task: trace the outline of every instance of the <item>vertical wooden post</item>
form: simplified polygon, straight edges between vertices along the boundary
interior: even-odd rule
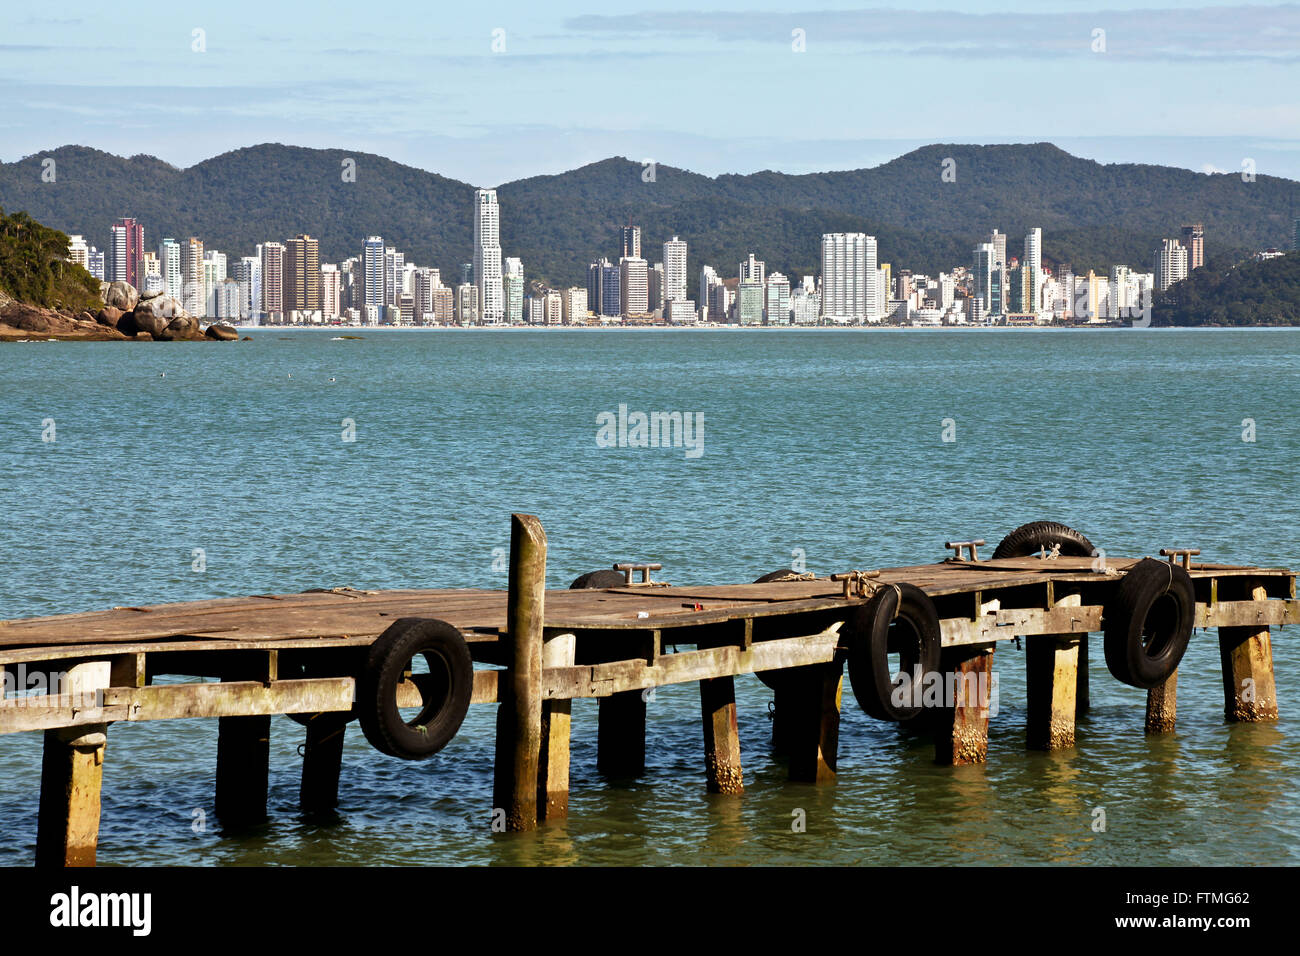
[[[1077,679],[1075,699],[1075,714],[1076,720],[1084,716],[1090,708],[1089,661],[1089,634],[1081,634],[1079,643],[1077,665]]]
[[[1026,647],[1027,744],[1029,749],[1051,751],[1073,747],[1075,743],[1076,702],[1080,640],[1076,634],[1027,636]]]
[[[936,763],[954,766],[981,763],[987,760],[989,709],[988,695],[991,691],[993,646],[968,646],[946,648],[941,657],[940,671],[944,674],[945,697],[951,684],[953,696],[945,701],[945,706],[936,716]]]
[[[237,829],[260,823],[266,819],[269,766],[270,715],[222,717],[218,718],[218,740],[215,803],[215,813],[223,826]]]
[[[344,712],[325,712],[317,715],[307,724],[300,792],[300,808],[307,813],[326,813],[338,807],[338,791],[348,714]]]
[[[793,679],[787,694],[793,705],[787,740],[790,754],[789,765],[789,780],[816,783],[832,783],[836,777],[843,666],[842,661],[837,660],[824,664],[812,665],[791,673]]]
[[[1231,722],[1249,722],[1277,720],[1278,712],[1269,626],[1249,625],[1218,628],[1225,700],[1225,718]],[[1267,600],[1265,587],[1253,586],[1246,597],[1256,601]]]
[[[539,818],[543,820],[559,819],[568,816],[570,750],[571,700],[567,699],[546,700],[542,705],[537,799]],[[542,668],[573,666],[576,638],[573,633],[546,636],[542,648]]]
[[[646,701],[641,691],[632,690],[599,698],[597,767],[599,772],[614,777],[635,777],[645,772]]]
[[[1150,734],[1160,734],[1174,731],[1176,722],[1177,671],[1176,669],[1164,683],[1148,690],[1145,724],[1145,733]]]
[[[774,755],[786,757],[789,753],[789,729],[791,725],[796,694],[788,685],[788,682],[783,682],[773,689],[773,697],[771,720],[771,728],[772,734],[771,747]],[[773,672],[787,676],[790,671]]]
[[[45,731],[38,815],[36,863],[40,867],[95,866],[101,804],[102,767],[106,746],[106,724],[91,724]],[[100,704],[93,695],[110,683],[110,663],[103,661],[73,665],[63,680],[62,693],[81,696],[87,711]]]
[[[547,539],[539,519],[532,515],[512,514],[507,629],[512,651],[511,666],[500,686],[494,782],[494,808],[503,811],[506,830],[519,831],[535,829],[538,821],[538,771],[540,755],[542,710],[541,685]]]
[[[708,792],[722,794],[738,794],[743,792],[743,778],[733,676],[699,680],[705,750],[705,757]]]

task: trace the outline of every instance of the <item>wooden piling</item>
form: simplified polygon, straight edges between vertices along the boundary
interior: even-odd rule
[[[802,668],[798,680],[792,682],[787,694],[791,699],[790,723],[786,740],[789,751],[789,780],[816,783],[832,783],[836,776],[840,713],[842,698],[843,662],[836,660],[829,663]]]
[[[734,678],[730,676],[699,680],[703,726],[707,788],[710,793],[727,794],[743,793],[743,778],[734,685]]]
[[[1026,637],[1027,748],[1048,751],[1071,748],[1075,743],[1075,721],[1077,712],[1078,666],[1080,637],[1069,633]]]
[[[327,813],[337,808],[339,783],[348,713],[323,712],[317,715],[307,724],[300,792],[300,807],[304,813]]]
[[[105,754],[107,723],[45,730],[38,815],[36,865],[42,867],[78,867],[95,865],[100,821],[103,759]],[[100,703],[95,696],[109,683],[111,670],[109,661],[93,661],[71,666],[64,679],[64,690],[82,709],[92,710]]]
[[[541,740],[542,705],[541,686],[547,540],[540,520],[532,515],[512,514],[507,614],[507,628],[511,651],[511,666],[500,686],[494,783],[494,808],[503,811],[505,828],[510,831],[534,830],[538,822],[538,774]]]
[[[1089,661],[1089,635],[1084,634],[1080,636],[1077,661],[1077,678],[1075,698],[1075,714],[1076,720],[1084,716],[1090,708]]]
[[[555,699],[543,702],[541,718],[537,800],[539,819],[544,820],[560,819],[568,816],[570,753],[571,699]],[[542,668],[573,666],[576,641],[574,633],[546,636],[542,648]]]
[[[1145,721],[1145,733],[1150,734],[1168,733],[1174,731],[1176,723],[1177,669],[1161,684],[1148,690]]]
[[[643,774],[645,769],[646,701],[642,691],[632,690],[599,698],[598,723],[597,770],[603,774],[617,778],[634,777]]]
[[[936,763],[953,766],[982,763],[987,759],[989,713],[987,694],[991,689],[993,654],[993,646],[965,645],[945,649],[941,657],[940,673],[944,675],[945,697],[951,684],[953,697],[944,701],[944,706],[936,715],[935,747]]]
[[[223,827],[238,829],[262,822],[266,819],[269,767],[270,715],[220,717],[218,721],[218,745],[214,810]]]
[[[1231,722],[1249,722],[1277,720],[1278,711],[1269,627],[1265,625],[1218,627],[1225,700],[1225,718]],[[1245,598],[1261,602],[1268,597],[1267,588],[1257,585],[1250,588]]]

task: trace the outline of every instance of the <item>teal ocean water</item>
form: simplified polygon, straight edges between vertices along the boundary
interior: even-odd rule
[[[493,558],[507,547],[511,511],[539,514],[549,534],[551,586],[619,559],[659,560],[672,583],[745,581],[803,556],[816,573],[941,559],[945,538],[997,538],[1029,519],[1063,520],[1115,555],[1154,554],[1161,546],[1199,546],[1207,560],[1300,567],[1300,330],[454,331],[361,333],[361,340],[336,340],[333,332],[265,330],[239,345],[14,344],[0,347],[0,618],[315,587],[505,587]],[[595,770],[596,702],[574,702],[571,818],[528,835],[491,833],[492,707],[474,707],[462,733],[440,756],[415,764],[380,756],[350,727],[337,822],[313,824],[296,811],[302,728],[283,717],[273,720],[270,823],[250,836],[222,837],[212,812],[217,725],[203,720],[112,726],[105,765],[100,864],[557,864],[842,863],[1300,864],[1300,633],[1274,633],[1281,722],[1247,727],[1224,724],[1215,633],[1197,632],[1180,671],[1178,732],[1143,737],[1143,693],[1109,678],[1098,646],[1092,656],[1092,701],[1073,751],[1049,755],[1024,750],[1024,654],[1002,644],[995,660],[1001,692],[985,767],[933,767],[931,744],[863,716],[846,690],[838,782],[821,788],[791,784],[770,748],[769,691],[751,676],[738,681],[746,793],[739,798],[706,795],[698,695],[693,685],[660,689],[649,709],[646,776],[631,784],[606,781]],[[40,736],[0,737],[0,864],[30,864],[35,842]],[[689,413],[702,425],[703,451],[598,445],[598,416],[634,410]],[[807,832],[791,831],[801,809]]]

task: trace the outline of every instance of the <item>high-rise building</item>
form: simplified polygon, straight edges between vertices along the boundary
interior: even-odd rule
[[[997,254],[993,243],[981,243],[976,246],[973,253],[972,282],[971,294],[972,298],[972,321],[981,322],[989,318],[1002,315],[1006,309],[1002,296],[1004,287],[1002,273],[997,267]]]
[[[649,314],[649,272],[648,263],[643,258],[623,257],[619,264],[620,312],[624,316],[643,316]]]
[[[364,241],[362,254],[360,260],[363,276],[360,286],[360,307],[371,305],[380,308],[385,304],[385,248],[381,236],[370,236]]]
[[[214,317],[218,315],[217,306],[217,297],[227,276],[227,255],[216,250],[208,249],[204,251],[203,268],[204,292],[203,300],[204,308],[200,314],[209,317]]]
[[[1024,278],[1025,286],[1025,295],[1029,298],[1024,304],[1024,312],[1029,313],[1038,313],[1041,309],[1041,294],[1043,277],[1041,257],[1042,229],[1035,226],[1026,236],[1024,246],[1024,262],[1021,263],[1022,269],[1027,269],[1029,274]]]
[[[1001,314],[1005,309],[1010,289],[1009,263],[1007,253],[1007,236],[995,228],[985,241],[989,243],[994,247],[993,268],[999,280],[999,287],[989,300],[998,303],[996,313]]]
[[[405,268],[405,255],[391,246],[384,249],[383,283],[384,281],[383,300],[385,305],[397,305],[399,297],[403,291],[403,275]]]
[[[665,306],[664,267],[663,262],[657,262],[650,266],[648,271],[649,293],[649,311],[662,314]]]
[[[269,317],[274,317],[275,321],[279,321],[285,311],[284,298],[284,274],[285,246],[277,242],[268,242],[261,245],[262,268],[261,273],[262,295],[262,310]]]
[[[612,263],[605,257],[589,265],[588,276],[588,307],[595,314],[606,317],[617,317],[621,312],[622,299],[620,267]]]
[[[196,237],[189,237],[181,246],[182,295],[180,300],[184,309],[194,316],[202,316],[206,308],[206,297],[203,242]]]
[[[740,282],[755,282],[762,284],[765,280],[765,263],[756,259],[753,253],[750,253],[745,261],[739,263],[738,272]]]
[[[240,290],[240,318],[253,318],[262,311],[261,269],[262,257],[258,256],[242,257],[234,265],[234,277]]]
[[[478,287],[471,283],[462,283],[456,287],[455,312],[455,319],[461,326],[467,326],[480,324],[480,307],[478,295]]]
[[[142,259],[138,277],[141,283],[139,292],[152,294],[164,291],[164,286],[159,258],[155,252],[144,252]]]
[[[106,277],[105,253],[92,245],[89,249],[87,258],[88,260],[88,270],[97,280],[104,281]]]
[[[79,265],[83,268],[88,268],[88,261],[89,247],[82,235],[74,235],[69,237],[68,256],[68,260],[73,263]]]
[[[1163,239],[1161,249],[1155,253],[1155,270],[1157,289],[1162,292],[1174,283],[1186,278],[1188,273],[1188,250],[1178,239]]]
[[[310,313],[321,310],[319,248],[318,240],[307,235],[301,234],[285,243],[283,286],[283,310]]]
[[[711,266],[705,265],[701,269],[699,280],[698,295],[698,300],[700,304],[700,321],[720,321],[725,320],[725,316],[718,316],[713,314],[710,304],[712,286],[720,284],[720,280],[715,270]]]
[[[562,296],[562,320],[565,325],[578,325],[583,324],[587,321],[588,313],[588,304],[587,289],[583,287],[569,287],[564,290]]]
[[[736,310],[737,322],[743,326],[756,326],[762,324],[764,307],[765,287],[764,283],[756,280],[742,279],[737,285]]]
[[[790,325],[790,283],[786,276],[779,272],[773,272],[768,275],[765,286],[765,306],[764,311],[766,325]]]
[[[524,282],[524,273],[521,259],[514,257],[504,259],[504,297],[505,319],[507,324],[521,324],[523,320]]]
[[[159,246],[158,257],[163,280],[165,294],[183,304],[182,298],[184,289],[184,275],[181,262],[181,244],[170,238],[164,238]]]
[[[138,288],[139,278],[138,272],[144,251],[144,227],[133,218],[122,217],[111,227],[112,241],[109,248],[111,281],[124,281]]]
[[[823,235],[821,254],[822,276],[822,311],[827,319],[838,324],[858,324],[878,320],[884,311],[877,299],[876,288],[879,282],[876,238],[860,233],[834,233]]]
[[[1181,243],[1188,252],[1188,262],[1187,267],[1189,272],[1204,265],[1204,226],[1200,222],[1182,226]]]
[[[337,264],[326,263],[319,265],[320,310],[324,319],[333,319],[341,316],[342,306],[342,275]]]
[[[480,319],[483,324],[501,324],[505,317],[500,239],[500,217],[496,189],[477,189],[475,194],[474,245],[473,271],[475,284],[479,291],[479,309]]]
[[[621,228],[621,258],[641,258],[641,227],[628,225]]]
[[[687,258],[688,248],[687,243],[676,236],[663,244],[664,300],[668,302],[687,299]]]

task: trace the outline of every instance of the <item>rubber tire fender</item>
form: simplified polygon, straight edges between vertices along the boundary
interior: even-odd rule
[[[1031,556],[1043,548],[1050,549],[1059,543],[1061,555],[1086,557],[1093,556],[1096,550],[1090,540],[1081,533],[1061,523],[1049,521],[1037,521],[1020,526],[1003,538],[991,556],[995,559]]]
[[[1191,578],[1184,569],[1169,562],[1145,558],[1127,572],[1103,610],[1104,646],[1107,667],[1117,680],[1137,688],[1150,689],[1161,684],[1173,674],[1187,649],[1195,622],[1195,596]]]
[[[881,587],[866,604],[854,608],[841,630],[848,647],[848,668],[850,683],[856,700],[865,713],[880,720],[902,722],[917,718],[924,709],[921,704],[901,705],[894,702],[895,675],[890,672],[888,656],[892,652],[900,654],[903,675],[912,681],[919,666],[922,678],[939,670],[941,645],[940,621],[933,601],[919,587],[905,583]],[[902,630],[892,626],[902,624]]]
[[[586,572],[577,578],[570,584],[569,589],[602,589],[626,586],[627,582],[624,573],[609,569]]]
[[[438,619],[404,618],[396,621],[371,645],[366,664],[359,678],[356,705],[361,727],[368,741],[380,752],[404,759],[424,759],[438,752],[457,734],[467,714],[473,690],[473,664],[467,644],[457,628]],[[433,687],[430,699],[425,699],[420,713],[410,722],[404,720],[397,706],[396,690],[408,665],[417,654],[426,658]]]

